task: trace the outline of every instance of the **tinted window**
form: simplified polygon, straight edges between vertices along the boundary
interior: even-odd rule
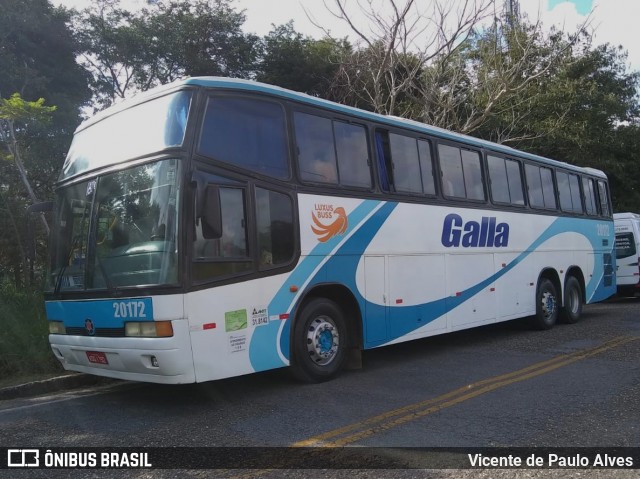
[[[214,97],[209,100],[200,141],[199,152],[212,158],[263,174],[278,178],[288,178],[289,174],[287,154],[284,113],[281,107],[276,103],[252,99]]]
[[[443,188],[443,192],[445,196],[478,200],[485,200],[481,168],[480,157],[477,152],[466,150],[446,145],[440,144],[438,147],[440,159],[440,165],[442,173]]]
[[[363,126],[336,121],[327,118],[296,112],[294,118],[299,167],[301,178],[306,181],[339,184],[347,186],[366,187],[371,187],[371,178],[366,131]]]
[[[418,147],[420,162],[420,168],[422,177],[423,193],[434,195],[436,194],[435,185],[435,180],[433,170],[433,163],[431,155],[431,151],[430,142],[425,140],[418,140]]]
[[[545,208],[553,209],[557,209],[557,204],[555,194],[555,188],[553,180],[553,175],[551,169],[547,168],[540,168],[540,173],[542,184],[542,188],[544,199],[544,204]]]
[[[582,202],[579,183],[579,179],[577,175],[571,174],[569,176],[569,183],[571,191],[572,203],[573,207],[573,211],[577,213],[582,213],[583,211]]]
[[[509,190],[512,204],[520,205],[524,205],[524,194],[522,181],[521,166],[519,162],[511,160],[506,160],[505,164],[506,164],[507,175],[509,186]]]
[[[284,194],[256,187],[256,204],[259,263],[261,269],[265,269],[290,262],[294,253],[293,207],[291,198]]]
[[[419,139],[380,130],[376,133],[376,145],[381,184],[384,191],[390,191],[435,195],[436,191],[430,141]]]
[[[210,239],[205,237],[201,218],[196,223],[194,245],[194,263],[192,268],[194,280],[199,281],[235,274],[252,270],[253,266],[252,260],[249,256],[249,250],[247,232],[246,199],[246,189],[241,186],[242,184],[224,178],[209,176],[210,182],[219,185],[219,193],[222,229],[220,238]]]
[[[588,178],[583,178],[583,189],[585,202],[585,206],[587,214],[592,215],[596,215],[597,211],[595,195],[595,190],[594,185],[592,180]]]
[[[462,149],[461,154],[467,199],[484,200],[485,198],[480,159],[480,155],[476,152]]]
[[[558,187],[558,191],[560,200],[560,206],[562,210],[567,212],[582,213],[582,205],[580,195],[578,176],[573,174],[569,174],[564,172],[557,172],[556,175]]]
[[[368,148],[365,128],[361,126],[342,122],[334,122],[334,127],[339,173],[339,182],[343,185],[361,187],[371,187],[371,178],[369,164]]]
[[[634,239],[633,233],[629,232],[624,233],[618,233],[615,235],[615,239],[616,257],[619,259],[628,257],[636,255],[636,247]]]
[[[420,162],[416,139],[395,134],[389,134],[391,157],[393,165],[393,173],[394,183],[396,191],[422,193],[422,185],[420,169]]]
[[[608,199],[608,195],[607,186],[605,182],[598,180],[598,189],[600,204],[600,211],[603,216],[610,216],[610,211]]]
[[[494,201],[502,203],[508,203],[520,205],[524,204],[523,192],[520,169],[520,165],[517,161],[504,159],[499,157],[489,156],[487,158],[491,188],[492,197]]]
[[[527,164],[525,168],[528,190],[529,201],[531,206],[539,208],[556,209],[556,204],[555,191],[553,181],[552,171],[548,168]]]
[[[336,157],[333,142],[333,134],[331,120],[321,117],[296,112],[294,119],[298,152],[298,161],[302,180],[317,182],[337,183],[338,178]]]

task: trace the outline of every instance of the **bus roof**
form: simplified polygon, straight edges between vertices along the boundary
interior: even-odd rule
[[[108,109],[83,123],[78,129],[82,129],[106,116],[165,91],[184,85],[191,85],[209,88],[255,92],[262,93],[327,109],[336,112],[392,126],[409,129],[440,138],[454,141],[504,154],[546,163],[552,166],[575,170],[598,177],[607,178],[601,170],[578,166],[529,153],[496,143],[443,129],[438,127],[399,117],[379,114],[370,112],[276,86],[248,80],[220,77],[191,77],[157,87]]]

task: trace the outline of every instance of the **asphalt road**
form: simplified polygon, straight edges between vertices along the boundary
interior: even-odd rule
[[[576,325],[558,325],[550,331],[532,331],[520,320],[364,352],[364,369],[346,372],[331,382],[313,385],[297,384],[285,369],[198,385],[174,386],[128,383],[38,397],[0,401],[0,447],[236,447],[294,446],[449,447],[640,447],[640,300],[624,299],[585,307],[583,319]],[[381,471],[254,471],[141,470],[137,471],[73,471],[74,477],[433,477],[575,477],[576,470],[527,470],[502,472],[494,470],[410,470]],[[637,477],[638,470],[581,471],[581,477]],[[23,477],[66,477],[69,471],[23,471]],[[411,465],[413,451],[400,451],[400,460]]]

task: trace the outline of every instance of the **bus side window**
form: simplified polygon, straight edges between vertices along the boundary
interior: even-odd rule
[[[587,215],[597,215],[597,207],[595,195],[595,190],[594,185],[592,179],[583,177],[582,179],[584,196],[586,211]]]
[[[338,162],[339,181],[341,185],[350,186],[371,188],[371,174],[366,130],[364,126],[337,121],[333,122]]]
[[[256,187],[256,204],[257,238],[259,265],[261,270],[286,264],[292,260],[295,248],[293,218],[293,203],[289,195]]]
[[[306,181],[338,184],[338,171],[334,144],[332,123],[330,119],[304,113],[294,112],[295,135],[298,151],[298,162],[301,178]]]
[[[378,167],[380,179],[380,185],[383,191],[388,192],[393,191],[393,177],[390,151],[389,144],[388,132],[379,130],[377,130],[375,134],[376,149],[376,153],[378,160]]]
[[[194,233],[192,274],[194,281],[199,282],[251,271],[254,267],[250,256],[247,226],[247,188],[243,183],[212,175],[207,175],[208,182],[219,185],[219,190],[221,221],[221,234],[219,238],[208,238],[205,232],[202,218],[197,218]]]
[[[491,189],[492,198],[494,202],[510,204],[524,206],[524,199],[520,165],[518,161],[506,159],[499,157],[488,155],[487,160]]]
[[[608,191],[607,185],[603,180],[598,180],[597,185],[598,183],[598,189],[600,204],[600,209],[602,216],[611,217],[611,210],[609,206]]]
[[[557,171],[556,176],[560,201],[560,206],[563,212],[582,213],[582,203],[580,196],[579,184],[577,175],[571,174],[565,172]]]
[[[528,189],[529,201],[530,205],[535,208],[552,209],[557,209],[557,204],[555,194],[555,186],[554,186],[552,170],[550,168],[535,166],[537,165],[525,164],[525,170]]]
[[[439,143],[438,148],[442,180],[443,194],[449,197],[476,200],[485,200],[485,192],[484,188],[480,155],[477,151],[463,149]]]
[[[216,160],[276,178],[283,179],[289,178],[289,173],[286,130],[284,110],[278,103],[254,99],[227,97],[213,97],[208,100],[198,152]]]

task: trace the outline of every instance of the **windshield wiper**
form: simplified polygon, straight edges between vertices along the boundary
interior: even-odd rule
[[[82,235],[76,235],[72,243],[68,254],[67,259],[64,265],[60,270],[57,276],[55,285],[54,290],[54,295],[58,295],[60,290],[63,276],[72,259],[72,255],[81,242],[82,238]]]

